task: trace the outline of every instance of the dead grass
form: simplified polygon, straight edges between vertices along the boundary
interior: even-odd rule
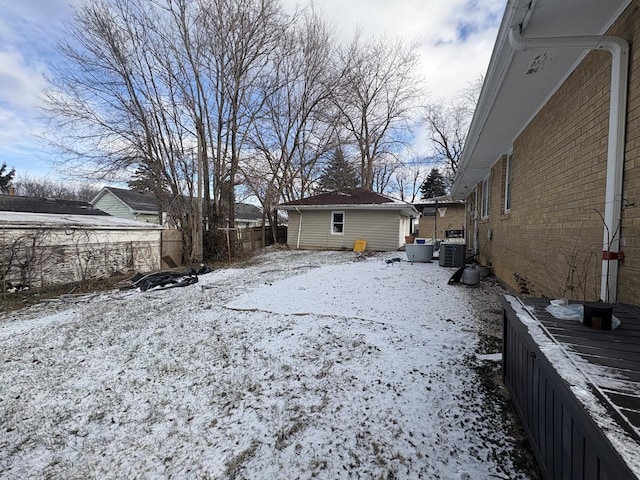
[[[252,440],[251,444],[245,449],[240,452],[227,461],[225,462],[226,474],[228,478],[234,479],[238,477],[245,463],[254,455],[260,444],[257,440]]]
[[[118,274],[110,277],[93,279],[80,282],[52,285],[47,286],[14,293],[6,293],[0,294],[2,299],[0,302],[0,313],[6,313],[28,307],[44,301],[56,299],[60,300],[68,296],[82,294],[86,294],[114,289],[124,282],[131,278],[134,274]]]
[[[14,293],[0,293],[0,314],[18,310],[46,301],[57,300],[64,302],[65,296],[94,293],[111,290],[127,284],[128,280],[134,276],[135,272],[115,274],[109,277],[90,279],[82,281],[51,285]],[[230,262],[226,261],[219,261],[208,265],[214,269],[227,268],[231,265],[236,268],[245,268],[260,263],[256,258],[260,254],[264,253],[267,249],[241,254]],[[270,246],[268,250],[286,250],[288,247],[278,246]],[[186,265],[181,267],[177,267],[176,270],[186,269],[190,267]]]

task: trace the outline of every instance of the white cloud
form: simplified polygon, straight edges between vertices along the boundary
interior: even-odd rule
[[[12,52],[0,51],[0,104],[6,104],[12,107],[20,109],[29,109],[34,106],[42,86],[41,73],[31,68],[25,64],[25,60],[21,55],[16,52]]]
[[[340,39],[346,41],[351,39],[356,27],[361,27],[364,35],[377,37],[383,35],[391,39],[402,38],[408,43],[418,41],[421,60],[421,73],[425,80],[431,99],[449,99],[486,71],[500,19],[506,4],[504,0],[316,0],[316,9],[325,14],[335,27]],[[41,129],[36,120],[43,73],[47,72],[47,64],[56,60],[54,48],[63,22],[69,17],[70,4],[79,0],[42,0],[14,1],[4,0],[0,13],[0,127],[3,131],[0,156],[15,151],[18,145],[33,145],[33,132]],[[307,1],[293,0],[281,0],[285,9],[292,12],[297,4],[306,6]]]
[[[421,72],[427,82],[427,87],[432,98],[451,98],[469,83],[485,73],[487,68],[500,20],[506,4],[504,0],[396,0],[323,0],[317,2],[316,8],[325,14],[331,23],[335,25],[340,40],[348,41],[358,26],[362,28],[364,35],[385,36],[393,39],[402,38],[408,43],[418,41],[421,60]],[[302,3],[295,0],[283,0],[283,4],[289,12]]]
[[[31,0],[27,2],[4,2],[0,11],[0,153],[4,161],[20,169],[37,168],[40,172],[44,166],[34,158],[34,153],[42,150],[35,137],[36,132],[41,130],[38,120],[38,109],[43,83],[43,76],[47,69],[47,62],[54,58],[53,51],[57,38],[57,32],[68,13],[67,0]]]

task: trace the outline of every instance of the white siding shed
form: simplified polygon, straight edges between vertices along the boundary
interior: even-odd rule
[[[79,281],[107,276],[117,272],[158,270],[161,265],[161,226],[106,216],[72,215],[14,212],[0,212],[0,280],[5,286],[7,282],[33,286]]]

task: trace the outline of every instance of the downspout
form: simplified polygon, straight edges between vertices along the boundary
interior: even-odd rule
[[[620,230],[623,189],[624,158],[629,58],[629,43],[622,38],[611,36],[593,36],[553,37],[529,39],[522,37],[520,25],[511,28],[509,35],[510,45],[516,50],[521,51],[533,49],[574,48],[593,50],[607,50],[612,56],[610,103],[604,218],[601,287],[601,300],[615,303],[617,295],[617,282],[619,262]]]
[[[300,217],[299,220],[298,230],[297,234],[297,238],[296,249],[299,249],[300,247],[301,230],[302,226],[302,220],[303,216],[301,211],[300,211],[298,207],[294,208],[298,213]]]

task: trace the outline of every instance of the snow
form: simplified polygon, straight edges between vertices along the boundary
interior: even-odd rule
[[[164,228],[160,225],[141,222],[105,215],[84,215],[56,214],[21,212],[12,212],[2,211],[0,214],[0,225],[4,225],[11,228],[23,227],[27,228],[43,228],[47,227],[52,228],[79,227],[101,229],[160,230]]]
[[[356,262],[352,252],[308,252],[272,250],[244,266],[217,270],[201,277],[199,284],[162,291],[106,292],[72,304],[44,304],[0,317],[1,382],[0,397],[0,478],[413,478],[439,479],[529,478],[513,464],[511,454],[516,443],[504,418],[496,416],[495,402],[484,393],[474,366],[478,326],[470,301],[471,287],[446,284],[454,270],[431,263],[384,263],[395,254],[380,255]]]
[[[502,362],[502,353],[493,353],[495,354],[475,355],[478,360],[490,362]]]
[[[615,421],[602,403],[601,398],[594,393],[594,388],[611,388],[623,391],[629,389],[624,382],[616,379],[612,369],[587,362],[569,348],[564,348],[559,342],[555,341],[534,317],[536,309],[524,305],[516,297],[506,296],[507,300],[521,322],[527,326],[528,332],[562,379],[566,382],[573,393],[596,423],[602,430],[636,476],[640,477],[640,467],[639,444]]]

